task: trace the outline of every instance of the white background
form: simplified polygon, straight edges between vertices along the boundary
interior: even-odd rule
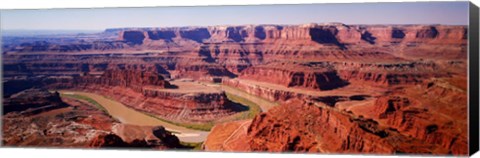
[[[82,8],[115,7],[133,7],[156,6],[172,6],[215,5],[236,5],[259,4],[291,4],[326,3],[372,2],[407,2],[416,0],[327,0],[242,0],[180,0],[162,1],[146,0],[0,0],[0,9],[29,9],[52,8]],[[220,153],[198,152],[157,151],[122,150],[94,150],[72,149],[46,149],[24,148],[0,148],[0,158],[13,157],[21,157],[50,158],[50,157],[73,158],[103,157],[106,158],[112,157],[125,158],[157,158],[161,157],[174,158],[192,157],[201,158],[212,158],[216,157],[237,158],[263,158],[267,157],[286,158],[294,157],[302,158],[325,157],[352,157],[350,158],[384,157],[371,155],[367,156],[361,155],[330,155],[308,154],[277,154],[255,153]],[[479,0],[472,0],[477,6],[480,5]],[[412,156],[390,156],[393,157],[414,157]],[[478,153],[473,157],[480,157]],[[437,1],[446,1],[444,0],[434,0]]]

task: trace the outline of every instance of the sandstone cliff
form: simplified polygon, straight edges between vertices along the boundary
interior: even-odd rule
[[[374,111],[379,115],[377,116],[380,121],[406,135],[410,136],[428,143],[435,144],[445,149],[453,154],[463,154],[466,152],[467,138],[461,134],[461,127],[457,131],[452,129],[459,126],[454,120],[440,116],[439,112],[431,112],[426,108],[420,108],[418,104],[422,104],[420,102],[407,98],[395,96],[391,96],[389,97],[383,97],[378,99],[375,103]]]
[[[267,112],[256,116],[252,121],[236,122],[218,125],[212,129],[212,133],[205,142],[204,146],[207,151],[260,151],[281,152],[285,151],[304,152],[339,153],[365,153],[386,154],[410,152],[419,153],[429,153],[433,151],[439,152],[441,148],[404,136],[396,131],[383,127],[377,122],[373,120],[353,117],[348,114],[330,108],[320,103],[308,103],[296,100],[288,102],[286,104],[273,108]],[[445,150],[439,153],[446,154]],[[248,138],[246,139],[237,139],[239,138]]]
[[[240,78],[250,79],[260,81],[272,83],[282,85],[286,87],[297,87],[320,90],[328,90],[338,88],[344,86],[348,84],[348,82],[340,78],[335,70],[329,65],[325,63],[307,63],[303,64],[299,63],[269,63],[269,64],[252,67],[246,69],[241,73]]]
[[[348,25],[337,23],[321,24],[289,25],[254,25],[232,26],[186,27],[152,28],[126,28],[110,30],[104,32],[118,31],[118,39],[113,41],[101,41],[61,44],[53,44],[41,41],[21,44],[17,46],[9,46],[7,51],[20,52],[71,52],[95,50],[100,51],[122,49],[136,50],[141,49],[146,50],[181,51],[188,51],[197,50],[204,46],[212,46],[219,47],[228,46],[231,53],[249,47],[244,55],[253,54],[260,54],[264,56],[285,54],[295,54],[299,53],[307,56],[320,53],[333,58],[339,58],[338,52],[345,52],[342,54],[374,53],[365,50],[389,50],[391,54],[411,58],[440,58],[444,59],[459,58],[465,58],[467,31],[466,26],[428,25]],[[220,50],[220,52],[211,52],[217,54],[228,51]],[[411,51],[422,51],[415,53]],[[393,49],[383,47],[388,46]],[[432,48],[433,45],[438,49]]]

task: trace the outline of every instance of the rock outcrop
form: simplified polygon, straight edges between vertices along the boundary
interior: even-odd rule
[[[386,154],[395,152],[394,147],[381,137],[387,135],[380,132],[373,132],[362,129],[358,124],[349,117],[334,111],[312,105],[306,105],[300,102],[293,103],[276,108],[274,108],[267,113],[261,114],[254,119],[248,131],[248,136],[251,140],[249,144],[253,151],[269,151],[276,152],[285,151],[308,152],[343,153],[381,153]]]
[[[340,78],[335,70],[331,66],[326,63],[306,63],[302,64],[292,63],[269,63],[269,64],[251,67],[244,70],[239,77],[241,78],[248,79],[265,82],[277,84],[287,87],[296,87],[319,90],[328,90],[338,88],[344,86],[348,84],[348,82]]]
[[[33,88],[30,89],[24,90],[18,93],[14,94],[7,98],[3,98],[3,114],[14,112],[19,112],[30,115],[61,108],[69,106],[62,101],[58,92],[51,93],[45,89]]]
[[[454,120],[440,116],[437,112],[431,112],[426,108],[422,108],[417,104],[422,104],[417,101],[407,98],[395,96],[390,96],[388,97],[382,97],[377,100],[374,105],[375,105],[374,109],[376,113],[379,121],[383,122],[387,125],[397,130],[401,133],[429,143],[438,145],[454,154],[461,154],[466,152],[467,141],[466,137],[462,136],[461,132],[457,130],[451,130],[457,126]]]
[[[143,148],[166,149],[177,149],[184,148],[179,142],[178,138],[170,133],[171,132],[166,131],[164,127],[160,126],[158,127],[140,126],[121,124],[115,124],[112,128],[112,133],[104,133],[96,135],[93,139],[88,146],[95,148]]]
[[[355,118],[350,116],[350,114],[340,112],[318,103],[308,103],[296,100],[274,108],[265,113],[260,114],[250,122],[234,122],[215,126],[210,135],[205,142],[204,146],[207,151],[216,151],[220,150],[231,151],[259,151],[282,152],[286,151],[303,152],[342,153],[364,153],[387,154],[410,152],[428,153],[429,151],[436,150],[437,147],[422,143],[401,135],[395,131],[382,127],[376,122],[370,119]],[[228,141],[228,139],[236,139],[238,138],[247,138],[234,141]]]
[[[353,119],[349,116],[324,107],[319,107],[313,104],[308,104],[298,101],[294,101],[287,104],[273,108],[267,112],[259,115],[250,122],[246,122],[239,125],[239,123],[231,123],[219,125],[213,128],[212,133],[214,134],[218,132],[225,131],[220,134],[208,137],[205,143],[205,149],[209,151],[223,150],[230,151],[258,151],[281,152],[289,151],[300,152],[342,153],[382,153],[384,154],[397,152],[396,146],[384,138],[389,136],[388,131],[381,129],[374,123],[368,121]],[[234,143],[230,143],[226,140],[222,143],[217,142],[220,136],[227,138],[247,138],[237,141],[240,145]],[[245,123],[248,127],[244,131]]]
[[[240,120],[242,121],[237,121],[219,124],[216,125],[211,131],[204,143],[204,150],[209,151],[219,151],[238,152],[242,152],[251,151],[248,139],[246,140],[248,127],[251,125],[251,120]]]
[[[258,86],[247,83],[241,80],[235,79],[230,79],[228,80],[224,80],[222,81],[222,85],[223,85],[239,89],[249,94],[275,102],[278,101],[282,102],[295,98],[303,98],[306,96],[294,92],[276,89],[271,88],[267,86]]]
[[[133,91],[142,92],[143,88],[147,86],[152,86],[156,88],[166,88],[171,86],[168,81],[167,81],[156,71],[141,70],[131,69],[111,69],[113,70],[108,70],[98,78],[94,77],[87,77],[83,78],[78,82],[83,82],[87,84],[96,84],[106,86],[117,86],[129,88],[135,90]]]
[[[171,78],[178,79],[182,78],[186,78],[198,80],[203,81],[210,81],[210,82],[214,81],[214,78],[220,78],[227,77],[225,78],[233,77],[236,75],[234,74],[225,68],[221,66],[216,64],[200,63],[177,63],[176,66],[175,70],[171,72]]]
[[[91,105],[86,104],[82,102],[66,98],[61,98],[62,104],[68,105],[66,107],[53,109],[46,111],[39,111],[34,113],[28,112],[29,110],[10,112],[2,116],[2,142],[4,146],[45,147],[87,147],[94,138],[94,136],[106,133],[111,130],[111,124],[117,122],[102,111]],[[26,91],[33,95],[31,90]],[[30,97],[23,101],[28,102]]]
[[[94,148],[114,148],[125,147],[129,145],[123,141],[120,137],[114,134],[100,134],[96,136],[88,146]],[[137,144],[142,147],[146,147],[146,144],[139,144],[141,143]]]
[[[224,93],[179,93],[164,91],[152,90],[154,89],[144,90],[141,94],[132,90],[119,87],[98,87],[90,86],[82,90],[92,91],[119,101],[125,105],[135,109],[141,111],[170,120],[190,122],[207,122],[230,115],[235,113],[235,109]]]
[[[349,63],[346,62],[342,63],[336,64],[336,68],[340,77],[344,80],[355,82],[372,83],[376,85],[383,85],[387,86],[398,85],[406,85],[420,84],[429,79],[433,77],[438,77],[447,76],[447,73],[436,71],[438,66],[432,62],[416,62],[394,63],[383,64],[379,63]]]

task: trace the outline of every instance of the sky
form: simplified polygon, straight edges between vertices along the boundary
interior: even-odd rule
[[[107,28],[136,27],[157,27],[190,26],[233,25],[258,24],[295,24],[337,22],[348,24],[431,24],[468,25],[468,2],[428,2],[392,3],[358,3],[336,4],[317,4],[277,5],[231,6],[167,7],[125,8],[70,9],[19,10],[1,10],[1,30],[103,30]]]

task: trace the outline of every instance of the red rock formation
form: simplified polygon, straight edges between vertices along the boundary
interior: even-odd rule
[[[98,148],[117,148],[121,147],[134,148],[144,148],[167,149],[184,148],[180,143],[178,138],[167,131],[162,126],[156,127],[143,126],[139,126],[120,124],[115,124],[112,129],[113,133],[104,133],[96,135],[87,147]]]
[[[238,151],[242,150],[279,152],[284,151],[307,152],[338,153],[395,153],[396,147],[384,138],[389,136],[387,132],[378,128],[375,124],[354,120],[349,116],[330,109],[298,101],[293,101],[284,105],[273,108],[267,112],[261,114],[254,118],[252,122],[237,122],[218,125],[214,127],[211,133],[205,142],[204,146],[207,151],[216,151],[220,150],[231,151]],[[248,138],[238,140],[234,143],[227,141],[233,137],[233,139],[244,137]],[[243,126],[249,126],[248,130],[244,130]]]
[[[162,76],[152,70],[140,70],[129,68],[124,69],[116,69],[108,70],[100,76],[88,76],[72,78],[52,78],[42,81],[47,87],[58,89],[75,89],[93,92],[115,99],[126,105],[135,109],[159,116],[166,119],[179,121],[200,122],[210,121],[233,114],[235,111],[232,103],[227,98],[224,92],[211,92],[199,93],[201,92],[190,93],[179,91],[175,91],[161,90],[167,88],[175,89],[175,86],[164,80]]]
[[[66,98],[62,98],[62,104],[68,104],[68,106],[64,108],[58,108],[47,111],[40,111],[33,113],[28,113],[29,110],[18,112],[11,112],[2,116],[2,122],[4,126],[2,126],[2,139],[3,145],[8,146],[55,147],[85,147],[88,145],[95,135],[103,133],[111,129],[111,124],[115,122],[112,118],[102,111],[96,108],[92,105],[88,105],[82,102]],[[53,105],[57,102],[52,102],[48,105]],[[32,91],[30,91],[30,95],[34,95]],[[28,102],[27,98],[24,102]]]
[[[53,77],[44,79],[43,83],[50,87],[63,89],[66,88],[72,88],[86,86],[93,84],[104,86],[116,86],[128,88],[132,89],[138,92],[142,92],[144,87],[149,86],[161,89],[167,88],[171,86],[169,82],[164,79],[163,75],[158,72],[162,71],[155,67],[146,67],[148,68],[137,67],[137,65],[129,65],[126,67],[124,66],[113,68],[106,69],[101,75],[94,75],[83,73],[82,76],[77,75],[67,76]]]
[[[232,77],[251,66],[258,65],[277,60],[340,61],[353,61],[367,63],[371,61],[403,61],[407,58],[452,59],[466,59],[466,53],[465,26],[444,26],[438,25],[426,26],[422,25],[355,26],[339,24],[310,24],[308,25],[286,26],[266,25],[195,27],[127,29],[113,29],[105,32],[118,31],[118,41],[98,39],[97,41],[85,41],[81,43],[74,43],[56,44],[45,42],[34,42],[30,44],[20,44],[13,50],[6,50],[6,52],[26,52],[18,54],[7,54],[4,59],[6,66],[7,76],[21,71],[23,75],[73,75],[96,71],[103,72],[105,63],[113,65],[109,58],[115,56],[115,64],[139,64],[152,63],[160,65],[169,72],[177,71],[178,77],[198,78],[219,77]],[[34,54],[36,52],[70,52],[73,54]],[[125,54],[124,51],[143,51],[147,53],[141,54]],[[82,58],[86,63],[79,63],[77,58]],[[29,61],[17,64],[18,60]],[[148,53],[152,50],[159,52]],[[78,54],[78,52],[85,52],[85,54]],[[409,77],[413,79],[417,77]]]
[[[436,63],[426,62],[417,62],[395,63],[382,64],[372,63],[351,63],[345,62],[343,63],[336,64],[336,68],[338,71],[341,78],[350,82],[362,82],[373,83],[377,85],[385,85],[389,86],[394,85],[419,84],[432,77],[446,76],[446,73],[435,71],[438,69]]]
[[[467,86],[466,87],[465,83],[467,83],[465,79],[460,79],[459,84],[463,84],[464,85],[452,85],[456,83],[454,83],[446,81],[439,80],[437,79],[431,80],[423,85],[423,88],[427,89],[427,95],[434,97],[438,97],[439,100],[450,103],[466,104],[467,99],[467,95],[464,94],[466,94]],[[452,78],[452,80],[454,79],[456,78]]]
[[[387,125],[397,130],[401,133],[426,142],[438,145],[450,152],[454,154],[467,154],[467,138],[459,131],[451,129],[457,126],[454,120],[440,116],[438,112],[431,112],[426,108],[422,109],[420,104],[420,102],[410,99],[396,96],[390,96],[388,97],[380,97],[375,103],[374,110],[379,120],[383,122]]]
[[[271,151],[275,152],[286,151],[309,152],[340,153],[395,153],[395,148],[384,139],[384,134],[370,132],[363,129],[354,121],[348,116],[334,111],[313,105],[309,105],[299,102],[292,102],[291,104],[276,107],[265,113],[261,114],[254,119],[248,131],[248,136],[250,140],[250,147],[255,151]]]
[[[180,93],[159,91],[152,89],[145,90],[141,93],[132,90],[119,87],[110,87],[106,86],[100,87],[93,85],[84,88],[81,90],[92,91],[119,101],[125,105],[140,111],[150,113],[165,119],[183,122],[206,122],[218,119],[235,113],[234,107],[231,104],[224,93]]]
[[[45,90],[29,89],[13,95],[11,97],[3,100],[10,104],[11,103],[20,106],[25,106],[18,103],[27,103],[30,105],[47,105],[39,108],[31,107],[28,109],[14,109],[18,111],[11,111],[2,116],[2,141],[4,146],[55,147],[75,147],[104,148],[109,147],[116,148],[120,147],[131,148],[150,148],[161,149],[186,148],[179,144],[178,138],[167,131],[162,127],[146,127],[120,124],[106,113],[92,105],[89,105],[83,102],[65,97],[61,99],[57,94],[51,94]],[[59,104],[63,104],[63,106],[45,110],[45,107],[57,106]],[[150,133],[150,137],[146,137],[145,133]],[[125,139],[120,136],[125,136],[130,139]],[[137,133],[141,130],[141,134]]]
[[[217,151],[238,152],[244,152],[251,151],[250,146],[247,139],[246,140],[247,134],[247,130],[251,123],[251,120],[243,120],[241,121],[237,121],[219,124],[216,125],[211,131],[204,143],[204,150],[209,151]]]
[[[253,43],[260,42],[269,43],[274,42],[278,44],[282,41],[288,40],[292,45],[299,42],[306,43],[316,43],[328,45],[335,45],[341,48],[350,44],[374,44],[378,43],[382,44],[386,42],[393,43],[401,43],[405,44],[418,41],[431,43],[460,44],[464,43],[466,33],[466,29],[461,26],[448,26],[434,25],[430,26],[412,25],[370,26],[359,25],[361,26],[352,25],[352,26],[341,24],[331,23],[333,24],[312,24],[293,26],[262,25],[256,26],[251,25],[243,26],[215,26],[204,28],[199,27],[187,28],[173,28],[142,30],[137,30],[139,39],[164,40],[171,40],[175,38],[179,39],[182,38],[195,41],[199,43],[206,42],[211,43],[234,42],[242,42]],[[120,39],[127,40],[127,38],[135,38],[137,36],[127,37],[123,35],[124,31],[120,33]]]
[[[389,114],[390,115],[393,114],[398,111],[407,107],[411,104],[410,100],[406,98],[403,98],[395,96],[393,97],[386,97],[377,99],[375,105],[377,105],[377,108],[375,108],[376,113],[377,113],[379,118],[387,118]]]
[[[395,26],[358,26],[359,30],[366,31],[372,34],[373,37],[375,37],[377,42],[413,42],[418,41],[435,43],[454,44],[458,44],[463,43],[463,39],[466,39],[466,34],[467,30],[462,26],[450,26],[434,25],[428,26],[414,25],[406,26],[399,25]]]
[[[107,70],[97,81],[91,81],[95,84],[111,86],[127,87],[139,92],[141,92],[144,86],[154,86],[157,88],[165,88],[170,86],[169,82],[164,80],[164,79],[161,75],[154,71],[131,70],[125,69],[127,70],[121,70],[115,69],[113,70]],[[91,82],[87,81],[85,82]]]
[[[259,97],[267,99],[267,100],[275,102],[278,101],[282,102],[295,98],[300,99],[298,98],[302,98],[306,97],[300,94],[289,91],[280,90],[267,87],[263,87],[245,83],[235,79],[229,79],[227,80],[222,80],[222,85],[224,85],[232,87],[237,88],[248,93],[249,94]]]
[[[321,90],[328,90],[333,89],[347,85],[348,83],[340,78],[330,65],[326,63],[308,63],[304,64],[286,63],[269,63],[269,64],[252,67],[246,69],[241,73],[240,78],[248,79],[282,85],[286,87],[296,87],[312,89]]]
[[[3,98],[3,114],[14,112],[21,112],[22,114],[29,115],[37,114],[43,112],[66,107],[69,106],[63,102],[57,92],[52,93],[48,92],[49,91],[45,89],[31,88],[33,89],[28,89],[12,95],[7,98]]]
[[[135,45],[141,45],[146,36],[145,37],[145,33],[142,31],[128,30],[130,31],[124,31],[120,32],[120,36],[123,41],[124,39],[127,43]]]
[[[104,34],[114,31],[118,31],[118,41],[100,41],[68,44],[64,45],[53,44],[46,42],[40,42],[24,43],[18,47],[10,46],[8,51],[25,52],[69,52],[95,50],[130,49],[155,49],[169,51],[173,50],[190,51],[197,49],[201,46],[213,44],[228,45],[234,43],[242,48],[244,44],[254,44],[255,50],[250,49],[247,53],[260,53],[267,57],[271,52],[277,56],[288,53],[300,53],[307,57],[310,53],[334,54],[331,58],[339,58],[338,52],[357,54],[369,50],[377,50],[402,56],[417,58],[439,58],[443,59],[462,58],[466,57],[465,49],[467,29],[463,26],[427,25],[348,25],[336,23],[328,24],[313,24],[286,26],[272,25],[219,26],[201,27],[144,28],[130,28],[106,30]],[[385,50],[384,46],[390,46],[393,50]],[[409,53],[416,50],[417,54]],[[430,47],[434,45],[437,49]]]
[[[284,87],[279,87],[273,84],[268,84],[260,82],[253,83],[249,80],[228,79],[222,81],[222,85],[238,89],[243,91],[251,95],[265,99],[272,102],[284,103],[292,99],[310,100],[323,103],[329,106],[334,107],[337,102],[343,101],[360,100],[364,100],[369,95],[357,95],[345,96],[345,94],[336,95],[335,93],[330,95],[323,95],[319,96],[314,94],[311,94],[317,91],[311,90],[299,92],[303,89],[288,89]]]
[[[172,75],[171,77],[176,79],[181,78],[187,78],[206,81],[213,81],[213,78],[218,77],[232,77],[235,75],[234,74],[228,71],[228,70],[221,66],[216,64],[196,63],[177,63],[175,71],[172,71]]]
[[[278,84],[287,87],[293,87],[320,90],[329,90],[342,87],[348,84],[348,82],[355,82],[366,83],[389,86],[394,85],[404,85],[419,84],[433,77],[447,76],[447,73],[436,71],[439,67],[435,64],[430,62],[416,62],[394,63],[383,64],[377,63],[334,62],[322,62],[294,63],[273,62],[268,64],[249,67],[243,71],[239,76],[240,78]]]
[[[371,153],[378,154],[411,153],[425,153],[446,154],[450,152],[457,154],[466,154],[462,152],[457,153],[461,148],[466,149],[464,144],[453,141],[457,146],[452,146],[452,150],[445,150],[444,146],[430,145],[430,142],[434,144],[444,139],[450,139],[450,137],[445,138],[437,137],[441,134],[433,134],[424,139],[406,136],[399,130],[387,128],[371,119],[357,118],[353,115],[330,108],[320,103],[308,103],[296,100],[293,100],[283,105],[275,107],[268,111],[257,116],[251,121],[246,121],[227,123],[215,126],[204,144],[205,151],[258,151],[281,152],[289,151],[300,152],[343,153]],[[427,131],[434,133],[438,130],[435,126],[426,126]],[[248,130],[244,130],[246,126],[248,126]]]
[[[94,148],[115,148],[124,147],[128,145],[118,136],[114,134],[100,134],[96,136],[88,146]]]

